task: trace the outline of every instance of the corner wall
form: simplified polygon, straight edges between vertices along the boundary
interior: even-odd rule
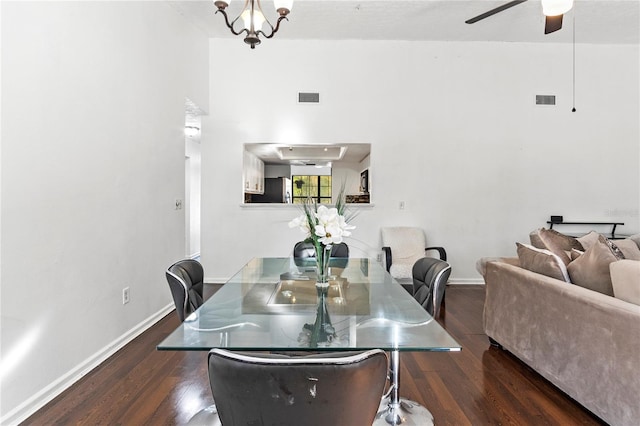
[[[428,244],[446,246],[453,269],[452,282],[482,282],[474,267],[478,257],[515,255],[515,241],[527,241],[529,231],[545,225],[551,214],[562,214],[568,220],[623,221],[622,233],[639,232],[639,50],[637,45],[578,45],[576,51],[576,112],[572,114],[572,45],[558,44],[406,42],[376,41],[289,41],[273,38],[250,50],[238,39],[215,39],[210,42],[211,81],[223,82],[211,87],[211,113],[204,126],[207,140],[203,145],[202,260],[209,280],[224,281],[253,256],[287,256],[302,235],[288,228],[286,223],[298,213],[295,208],[241,208],[242,144],[258,142],[293,143],[322,143],[356,142],[372,144],[370,173],[373,207],[363,209],[355,221],[357,228],[348,242],[354,256],[375,256],[380,249],[380,227],[396,225],[421,226],[427,233]],[[320,105],[297,105],[298,91],[319,91]],[[556,94],[556,107],[535,105],[535,94]],[[405,201],[405,210],[399,210],[399,201]]]
[[[186,96],[207,110],[208,100],[208,41],[165,2],[2,2],[2,127],[1,342],[2,368],[0,424],[16,424],[166,312],[172,303],[164,275],[165,267],[185,256],[185,210],[175,211],[175,199],[184,199],[185,178],[184,109]],[[130,287],[131,303],[122,305],[122,288]]]

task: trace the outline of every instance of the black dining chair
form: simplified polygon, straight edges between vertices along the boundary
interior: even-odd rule
[[[169,285],[176,309],[177,314],[182,322],[203,304],[204,271],[202,266],[198,261],[191,259],[185,259],[175,263],[168,268],[165,274]]]
[[[435,318],[439,317],[441,305],[444,301],[445,290],[447,281],[451,273],[451,267],[447,262],[435,258],[425,257],[416,261],[412,269],[413,281],[413,296],[430,315]]]
[[[320,426],[333,425],[370,426],[373,422],[385,388],[388,360],[384,351],[377,349],[360,352],[319,353],[302,356],[291,356],[280,354],[233,352],[222,349],[212,349],[208,359],[210,385],[217,405],[219,420],[223,425],[291,425]]]
[[[309,242],[304,241],[300,241],[295,244],[293,252],[293,258],[315,258],[315,249],[313,244]],[[349,258],[349,246],[343,242],[338,244],[333,244],[331,250],[331,258]]]

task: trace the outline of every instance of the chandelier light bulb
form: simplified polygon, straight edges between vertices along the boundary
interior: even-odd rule
[[[573,5],[573,0],[541,0],[542,8],[544,16],[555,16],[562,15],[572,9]]]
[[[241,15],[241,19],[243,20],[245,29],[250,31],[255,31],[262,30],[262,26],[265,21],[264,15],[258,10],[250,10],[246,9]]]

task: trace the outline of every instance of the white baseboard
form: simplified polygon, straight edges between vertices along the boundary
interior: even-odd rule
[[[74,368],[56,380],[0,418],[0,425],[14,425],[22,422],[60,394],[106,360],[173,310],[176,307],[171,303],[138,324],[109,344],[82,362]]]

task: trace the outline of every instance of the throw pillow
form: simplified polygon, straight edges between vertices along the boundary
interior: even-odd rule
[[[517,248],[517,252],[521,267],[530,271],[564,281],[570,283],[569,275],[567,269],[563,260],[558,256],[549,250],[541,249],[526,244],[516,243]]]
[[[640,248],[640,234],[636,234],[631,236],[628,238],[635,242],[638,247]]]
[[[552,242],[557,245],[565,251],[569,251],[573,249],[584,250],[584,248],[580,242],[574,237],[563,234],[552,229],[541,228],[539,231],[541,239],[546,243],[548,242]]]
[[[590,232],[576,239],[582,244],[583,248],[583,250],[586,250],[592,246],[597,242],[600,235],[600,234],[594,231],[590,231]]]
[[[541,229],[544,229],[542,228],[532,231],[529,235],[530,242],[533,247],[541,249],[545,249],[545,246],[539,235]]]
[[[554,230],[542,228],[538,232],[538,236],[543,244],[543,248],[552,252],[561,258],[566,266],[572,261],[569,255],[572,249],[583,251],[584,249],[582,245],[574,238],[560,233]]]
[[[575,284],[613,297],[613,291],[609,269],[609,264],[625,257],[615,244],[600,235],[597,242],[576,259],[569,264],[567,267],[571,281]]]
[[[640,260],[640,249],[633,240],[626,238],[628,239],[616,240],[614,241],[615,245],[620,249],[623,254],[625,259]]]
[[[583,254],[584,254],[584,251],[573,249],[570,253],[571,262],[575,260]]]
[[[640,305],[640,261],[628,260],[619,260],[621,261],[610,263],[610,273],[612,281],[614,297],[638,305]]]

